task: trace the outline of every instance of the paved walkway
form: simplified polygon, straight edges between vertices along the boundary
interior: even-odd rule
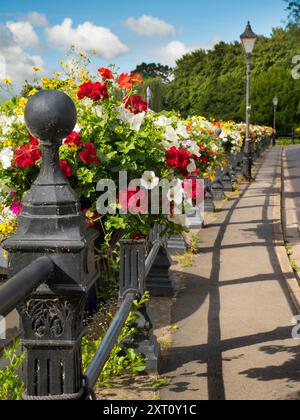
[[[255,182],[246,188],[243,196],[236,201],[227,204],[223,212],[217,214],[217,220],[200,233],[200,253],[195,259],[194,268],[184,269],[183,280],[185,285],[172,309],[172,323],[180,328],[174,335],[174,343],[163,363],[163,375],[172,378],[171,385],[161,391],[161,400],[269,400],[300,399],[300,343],[291,339],[292,328],[291,324],[295,309],[289,297],[273,243],[274,221],[274,196],[279,193],[275,178],[280,175],[280,148],[275,148],[269,152]]]

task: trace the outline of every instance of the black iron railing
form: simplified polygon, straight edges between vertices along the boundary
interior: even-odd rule
[[[85,330],[83,321],[85,312],[85,305],[89,292],[99,276],[95,262],[94,243],[98,235],[96,231],[86,228],[84,216],[80,209],[79,201],[61,171],[59,161],[59,148],[63,139],[72,132],[76,122],[76,107],[68,96],[58,91],[41,91],[28,102],[25,112],[25,118],[28,130],[40,140],[43,157],[40,174],[22,203],[23,210],[19,220],[17,232],[10,238],[4,242],[3,246],[9,253],[8,281],[0,289],[0,314],[3,318],[16,308],[22,320],[23,332],[23,345],[27,351],[26,376],[26,389],[24,400],[72,400],[89,398],[132,308],[133,301],[140,298],[148,288],[151,289],[151,275],[157,276],[161,266],[162,293],[171,292],[172,282],[169,274],[170,262],[165,245],[165,241],[159,239],[161,230],[158,226],[152,232],[153,246],[146,260],[146,241],[121,241],[120,294],[119,309],[91,364],[84,375],[82,371],[81,341]],[[138,335],[136,348],[148,358],[147,367],[149,371],[157,370],[159,355],[159,347],[153,333],[152,324],[145,304],[139,314],[141,328]],[[154,292],[160,293],[160,285],[156,283]],[[147,273],[149,281],[147,286]]]
[[[120,268],[119,309],[109,329],[86,372],[82,371],[81,341],[85,330],[83,321],[87,296],[99,276],[96,265],[94,251],[97,232],[86,228],[84,216],[80,209],[80,203],[60,169],[59,148],[64,138],[73,131],[77,119],[75,105],[67,95],[58,91],[41,91],[29,100],[25,112],[25,120],[29,131],[41,141],[43,159],[40,174],[22,203],[23,211],[20,217],[18,231],[2,245],[9,253],[8,281],[0,290],[0,315],[4,317],[17,307],[23,326],[23,345],[27,351],[25,400],[75,400],[89,398],[107,361],[133,306],[133,302],[149,290],[153,296],[171,295],[175,290],[170,272],[171,261],[167,250],[167,240],[162,236],[163,228],[157,224],[150,235],[150,249],[148,253],[145,241],[122,240],[120,244]],[[139,310],[139,333],[135,342],[136,350],[147,357],[147,371],[154,371],[158,369],[159,349],[146,303]],[[267,139],[256,153],[260,154],[270,143]]]

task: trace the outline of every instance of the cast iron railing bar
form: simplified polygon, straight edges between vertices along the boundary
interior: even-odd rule
[[[154,243],[152,248],[146,260],[145,267],[146,265],[145,272],[147,278],[150,273],[152,268],[155,261],[160,250],[160,249],[163,245],[161,241],[156,240]]]
[[[128,293],[125,297],[118,311],[113,320],[111,325],[94,357],[87,370],[85,376],[87,380],[88,385],[92,390],[96,385],[103,369],[111,353],[113,348],[117,342],[119,336],[125,324],[132,309],[133,302],[137,297],[136,293]]]
[[[21,303],[49,277],[54,271],[55,266],[49,257],[41,257],[33,262],[5,283],[0,289],[0,316],[5,317],[11,312]]]

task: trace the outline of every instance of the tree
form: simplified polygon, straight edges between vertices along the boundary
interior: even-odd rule
[[[173,72],[175,78],[166,87],[167,109],[172,109],[181,112],[183,116],[194,115],[202,115],[207,118],[212,117],[225,120],[232,119],[239,121],[245,120],[246,107],[245,100],[246,83],[245,56],[241,43],[228,43],[220,42],[211,51],[198,50],[186,55],[179,60]],[[293,57],[299,54],[298,46],[300,45],[300,26],[290,24],[287,29],[281,28],[274,29],[271,37],[259,37],[255,49],[253,61],[251,95],[253,123],[273,125],[273,107],[272,100],[275,95],[279,96],[280,104],[278,110],[278,126],[281,131],[290,131],[293,126],[299,126],[300,118],[300,80],[293,79],[292,72],[294,65],[292,61]]]
[[[172,69],[168,66],[163,65],[159,63],[158,64],[154,63],[146,64],[147,63],[143,63],[139,65],[138,65],[134,71],[132,72],[136,73],[140,73],[143,77],[145,79],[153,79],[159,77],[163,80],[162,81],[166,83],[170,81],[170,77],[172,72]]]
[[[287,10],[289,11],[289,15],[288,18],[290,23],[300,25],[300,0],[285,0],[285,1],[287,4]]]

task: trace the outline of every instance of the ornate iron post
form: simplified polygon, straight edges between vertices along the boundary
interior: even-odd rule
[[[136,292],[137,296],[142,297],[146,291],[145,255],[146,241],[121,240],[120,243],[120,293],[119,298],[121,302],[128,293]],[[137,323],[138,331],[137,333],[128,344],[131,347],[135,348],[136,351],[146,357],[146,371],[150,374],[159,372],[160,348],[157,339],[153,332],[154,330],[153,323],[149,312],[149,308],[147,302],[136,312],[139,318]]]
[[[59,149],[63,139],[73,131],[77,119],[75,105],[65,93],[50,90],[40,92],[30,99],[25,110],[25,120],[30,133],[40,139],[43,158],[40,174],[23,201],[23,209],[16,234],[4,243],[4,247],[9,253],[9,277],[13,276],[39,257],[48,256],[55,263],[55,274],[50,278],[18,308],[23,323],[24,335],[23,344],[27,351],[27,366],[25,399],[81,399],[84,393],[82,374],[81,341],[83,332],[84,308],[88,292],[96,280],[97,275],[94,257],[94,242],[98,233],[86,228],[84,216],[80,209],[79,201],[60,168]]]
[[[154,246],[159,241],[160,245],[159,251],[156,257],[152,266],[149,274],[146,279],[146,290],[150,292],[152,296],[157,297],[173,296],[175,291],[174,280],[173,275],[170,270],[172,265],[172,260],[168,250],[167,242],[167,238],[162,238],[161,233],[163,229],[160,225],[156,224],[154,228],[149,239],[152,246]]]
[[[222,173],[223,172],[219,171],[214,182],[211,185],[211,189],[214,202],[215,201],[221,201],[225,199],[224,187],[222,181]]]

